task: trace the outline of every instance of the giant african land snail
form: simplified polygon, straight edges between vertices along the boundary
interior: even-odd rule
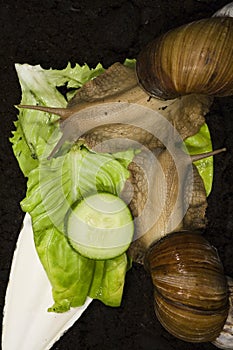
[[[178,178],[176,164],[167,150],[162,150],[158,156],[168,187],[164,186],[162,177],[151,163],[150,170],[144,165],[147,170],[146,177],[153,184],[147,193],[147,199],[154,209],[156,205],[161,211],[153,223],[153,215],[157,215],[152,210],[140,220],[135,222],[135,228],[140,237],[130,245],[129,254],[133,260],[144,264],[145,268],[150,272],[154,286],[154,300],[156,315],[164,327],[171,333],[180,339],[192,342],[200,342],[213,341],[221,334],[221,338],[225,344],[227,337],[232,341],[232,324],[225,323],[229,333],[226,338],[225,331],[221,333],[229,311],[230,318],[233,311],[231,306],[229,310],[228,297],[228,288],[222,265],[216,250],[199,234],[205,226],[206,195],[203,183],[195,168],[191,164],[190,157],[184,155],[181,172],[182,179]],[[145,176],[138,166],[139,160],[135,166],[133,162],[130,167],[133,178],[136,177],[138,182],[145,185],[138,191],[138,184],[132,181],[133,185],[137,187],[130,205],[133,215],[140,215],[146,202],[141,200],[142,196],[138,195],[140,190],[146,192]],[[193,172],[193,186],[192,191],[187,180],[190,172]],[[150,229],[145,229],[148,221],[150,221]],[[185,214],[186,199],[189,205]],[[136,157],[144,157],[143,152]],[[165,202],[161,204],[161,199],[166,198]],[[142,161],[150,161],[148,157]],[[191,198],[187,198],[191,190]],[[219,345],[217,340],[214,344]],[[229,340],[230,349],[232,345]]]
[[[157,64],[151,57],[151,49],[140,54],[137,63],[137,77],[132,69],[116,64],[111,67],[101,76],[86,84],[69,103],[67,109],[56,109],[36,106],[31,108],[42,110],[60,115],[63,135],[50,156],[54,156],[65,141],[73,142],[82,137],[89,147],[96,147],[105,145],[103,141],[113,138],[130,138],[148,148],[155,154],[159,148],[158,158],[164,172],[170,167],[174,167],[174,162],[160,140],[155,137],[153,132],[148,131],[154,127],[152,119],[148,124],[136,123],[137,113],[127,120],[127,106],[138,104],[163,114],[171,124],[175,126],[183,139],[196,133],[204,122],[203,116],[208,110],[211,99],[204,94],[215,95],[233,94],[233,71],[230,63],[233,55],[232,41],[233,33],[233,19],[218,18],[199,21],[170,32],[153,43],[157,47],[165,47],[174,33],[179,34],[177,38],[172,40],[178,47],[169,46],[160,52],[167,66],[160,64],[161,60],[155,54]],[[195,304],[192,310],[195,320],[200,316],[200,329],[193,333],[183,334],[181,318],[178,314],[178,308],[185,310],[184,318],[188,320],[188,314],[191,310],[190,306],[184,306],[184,302],[179,300],[174,310],[174,300],[162,295],[160,287],[156,287],[155,297],[157,305],[164,305],[164,299],[172,308],[172,312],[177,313],[178,321],[166,327],[175,335],[189,341],[213,341],[219,334],[227,317],[228,307],[228,296],[226,279],[223,274],[221,264],[214,249],[200,236],[195,233],[197,229],[202,229],[205,225],[205,219],[206,197],[201,179],[194,168],[194,188],[189,199],[194,204],[189,207],[185,216],[181,213],[182,223],[174,230],[179,229],[183,238],[191,241],[193,246],[192,253],[199,254],[199,249],[207,249],[209,262],[193,260],[184,268],[186,261],[182,260],[183,244],[181,240],[170,246],[174,253],[175,261],[167,265],[174,271],[184,274],[187,279],[185,283],[185,291],[179,284],[175,291],[175,298],[185,294],[186,289],[194,262],[199,266],[215,264],[207,269],[208,281],[201,275],[207,284],[217,286],[216,295],[221,297],[219,302],[215,297],[213,302],[208,303],[214,293],[211,289],[209,294],[196,297],[187,297],[188,304],[194,300]],[[152,250],[158,249],[154,241],[171,232],[167,229],[166,219],[168,220],[171,201],[166,201],[165,211],[161,218],[146,234],[132,244],[129,252],[136,261],[143,261],[152,274],[154,285],[161,275],[153,273],[160,269],[156,259],[152,258]],[[137,179],[141,169],[132,164],[130,169],[136,188],[135,195],[139,192]],[[210,324],[214,330],[212,334],[206,325],[209,321],[209,317],[215,310],[218,314],[213,320],[217,319],[217,325]],[[174,59],[171,49],[182,51],[182,59],[174,60],[176,68],[172,68],[170,57]],[[190,47],[182,48],[183,39],[188,40],[193,36],[191,46],[196,56],[192,57]],[[141,202],[138,196],[131,201],[131,210],[137,210]],[[148,95],[138,85],[137,80],[150,95],[170,100],[164,102],[153,98],[148,100]],[[158,245],[166,243],[171,239],[177,239],[181,235],[177,233],[162,241]],[[163,266],[162,270],[162,277],[172,280],[167,273],[167,268]],[[198,284],[196,270],[189,283]],[[163,324],[165,324],[167,316],[156,308],[158,317],[165,317]],[[179,71],[183,69],[185,78],[178,85],[177,80],[182,76]],[[220,40],[213,39],[213,30],[217,30]],[[178,197],[181,204],[185,192],[181,191]],[[200,76],[197,75],[200,58],[202,63]],[[143,229],[144,222],[139,222],[140,236]],[[210,270],[214,275],[214,282],[210,282]],[[199,46],[198,37],[202,40],[205,36],[211,40],[203,40]],[[229,78],[225,79],[224,73],[226,69],[229,73]],[[191,227],[195,235],[185,232]],[[156,83],[148,87],[154,77]],[[153,75],[147,73],[149,68],[153,70]],[[179,72],[178,76],[174,75],[177,67]],[[187,96],[171,100],[183,94]],[[192,164],[184,165],[185,170]],[[124,117],[118,119],[122,111]],[[192,218],[192,213],[196,214],[196,219]],[[160,189],[157,183],[154,189]],[[112,108],[116,108],[115,112],[111,113]],[[218,82],[223,78],[222,85]],[[198,95],[188,95],[193,92]],[[124,147],[118,142],[117,146]],[[197,211],[196,199],[199,206]],[[212,63],[214,68],[209,69]],[[178,279],[179,283],[181,278],[179,274]]]

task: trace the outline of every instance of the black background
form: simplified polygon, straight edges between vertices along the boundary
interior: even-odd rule
[[[99,61],[106,67],[117,61],[123,62],[126,57],[134,58],[146,43],[162,32],[193,20],[211,16],[215,11],[225,5],[228,1],[194,1],[118,0],[74,1],[70,0],[22,1],[0,1],[0,114],[1,131],[0,165],[1,169],[0,176],[1,195],[0,200],[1,217],[0,256],[0,302],[3,309],[5,291],[7,285],[13,252],[24,215],[20,208],[19,202],[25,197],[26,181],[23,177],[14,158],[9,140],[11,132],[14,128],[13,123],[17,116],[17,110],[12,106],[20,102],[21,93],[13,63],[41,64],[43,68],[64,68],[68,62],[82,64],[87,63],[91,67],[95,67]],[[152,290],[150,279],[141,266],[135,265],[128,273],[121,307],[114,309],[106,306],[95,300],[80,319],[51,349],[58,350],[88,349],[92,350],[119,349],[123,350],[196,349],[216,349],[212,344],[189,344],[176,339],[164,330],[154,316]],[[209,205],[207,210],[208,224],[205,234],[209,241],[217,247],[227,275],[233,276],[232,248],[233,228],[233,191],[232,180],[233,160],[232,156],[233,144],[233,98],[216,98],[210,112],[207,116],[207,122],[211,131],[214,148],[226,146],[228,152],[215,158],[215,172],[213,189],[208,201]]]

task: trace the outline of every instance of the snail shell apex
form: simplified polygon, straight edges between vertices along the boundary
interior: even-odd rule
[[[199,234],[187,231],[175,233],[167,236],[151,247],[147,254],[147,266],[151,274],[152,280],[154,286],[155,312],[162,325],[173,335],[183,340],[191,342],[202,342],[215,340],[219,335],[227,318],[229,306],[227,280],[224,275],[223,268],[215,248],[213,247]]]
[[[215,96],[225,96],[233,94],[233,18],[224,17],[215,17],[204,19],[187,24],[172,30],[161,36],[150,43],[141,52],[138,57],[136,67],[139,84],[152,96],[162,99],[173,99],[185,94],[197,93]]]

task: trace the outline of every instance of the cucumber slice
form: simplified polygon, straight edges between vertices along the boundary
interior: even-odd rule
[[[66,232],[68,240],[72,247],[79,253],[86,257],[93,259],[110,259],[120,255],[127,250],[132,240],[134,231],[134,222],[130,211],[125,202],[118,197],[109,193],[99,193],[85,198],[69,211],[66,222]]]

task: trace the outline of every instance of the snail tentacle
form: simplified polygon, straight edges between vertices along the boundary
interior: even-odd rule
[[[45,106],[33,105],[26,105],[18,104],[20,105],[16,105],[16,107],[20,108],[36,110],[53,114],[57,115],[61,117],[61,119],[67,119],[72,113],[72,111],[66,108],[49,107]]]
[[[225,147],[223,148],[212,151],[199,154],[196,155],[192,155],[190,156],[192,161],[193,162],[206,158],[210,156],[213,156],[223,152],[226,152],[227,149]]]

